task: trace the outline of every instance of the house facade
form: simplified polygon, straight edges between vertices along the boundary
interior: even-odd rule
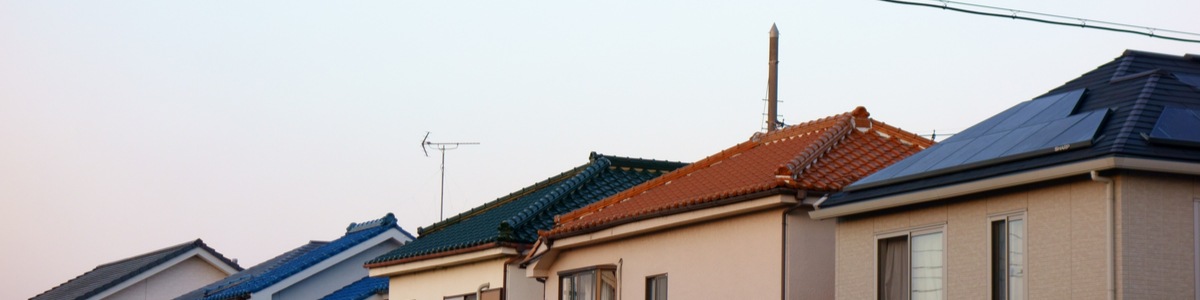
[[[420,237],[410,243],[378,257],[367,263],[371,276],[389,279],[390,299],[412,299],[431,300],[454,299],[543,299],[543,284],[535,279],[525,277],[519,262],[537,238],[537,231],[551,228],[555,216],[594,202],[683,166],[683,163],[609,156],[591,153],[588,163],[445,220],[419,229]]]
[[[179,300],[272,299],[338,299],[355,300],[384,298],[379,295],[387,289],[386,284],[381,285],[376,281],[364,280],[367,276],[367,271],[361,267],[363,263],[377,256],[397,248],[413,239],[411,235],[399,227],[393,214],[389,213],[382,218],[360,223],[351,223],[343,236],[331,241],[313,241],[243,271],[174,298]]]
[[[1200,147],[1200,57],[1126,51],[1122,56],[1037,98],[1019,104],[901,162],[880,171],[846,188],[846,192],[826,199],[809,215],[818,220],[837,220],[836,297],[840,299],[1197,299],[1200,246]]]
[[[871,119],[866,109],[860,107],[851,112],[755,135],[748,140],[690,165],[593,204],[558,217],[553,229],[542,233],[534,250],[525,259],[526,275],[545,281],[544,299],[572,300],[659,299],[833,299],[834,222],[809,219],[807,213],[820,198],[881,168],[930,146],[932,141]]]
[[[242,270],[240,266],[209,247],[201,239],[177,245],[99,266],[92,270],[56,287],[31,298],[31,300],[52,299],[58,300],[65,299],[167,299],[212,282]]]

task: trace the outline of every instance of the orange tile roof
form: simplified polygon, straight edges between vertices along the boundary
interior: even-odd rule
[[[859,106],[854,111],[786,127],[772,132],[755,134],[751,139],[696,162],[577,210],[558,216],[554,229],[540,233],[548,237],[560,237],[621,224],[652,214],[688,211],[716,201],[780,188],[818,192],[835,192],[855,181],[932,145],[930,140],[871,119],[865,108]]]

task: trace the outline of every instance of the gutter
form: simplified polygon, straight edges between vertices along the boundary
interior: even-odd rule
[[[1194,175],[1200,175],[1200,163],[1172,161],[1154,159],[1119,157],[1105,157],[1043,168],[956,184],[936,187],[883,197],[826,208],[820,208],[809,213],[811,218],[819,220],[852,215],[891,208],[935,201],[992,190],[1080,175],[1088,174],[1093,171],[1100,171],[1112,169],[1121,169]]]

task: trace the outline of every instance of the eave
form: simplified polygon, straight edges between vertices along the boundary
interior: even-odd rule
[[[1073,176],[1088,174],[1092,171],[1100,171],[1114,169],[1121,169],[1195,175],[1200,175],[1200,163],[1183,162],[1141,158],[1117,157],[1105,157],[1048,167],[961,183],[924,189],[826,208],[818,208],[809,213],[810,217],[817,220],[854,215],[874,211],[940,200],[994,190]]]

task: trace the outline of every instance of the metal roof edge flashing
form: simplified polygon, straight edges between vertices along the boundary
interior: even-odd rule
[[[809,213],[811,218],[821,220],[922,203],[935,201],[987,191],[1079,175],[1086,175],[1093,171],[1101,171],[1113,169],[1121,169],[1193,175],[1200,175],[1200,163],[1155,159],[1107,156],[1098,158],[1004,175],[961,183],[881,197],[865,201],[851,203],[815,210]]]

